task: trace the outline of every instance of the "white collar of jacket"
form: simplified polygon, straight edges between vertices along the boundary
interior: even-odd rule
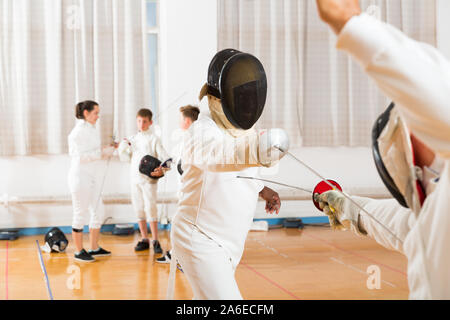
[[[436,156],[432,164],[428,167],[424,167],[424,168],[421,181],[427,196],[429,196],[436,188],[445,165],[445,163],[444,159],[443,159],[438,156]]]
[[[76,122],[76,124],[82,126],[86,126],[90,128],[96,129],[96,125],[94,125],[90,123],[84,119],[77,119]]]
[[[147,135],[151,135],[152,133],[151,127],[150,127],[145,131],[139,131],[138,134]]]

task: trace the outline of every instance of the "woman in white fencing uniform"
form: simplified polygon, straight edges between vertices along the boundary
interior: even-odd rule
[[[68,136],[69,152],[71,159],[71,164],[68,176],[69,188],[72,196],[73,212],[72,235],[76,247],[75,260],[83,262],[91,262],[95,261],[95,257],[111,255],[111,253],[103,248],[99,247],[98,242],[103,216],[103,204],[100,198],[102,177],[101,175],[104,171],[101,163],[102,155],[107,156],[111,156],[114,151],[114,147],[108,147],[102,152],[100,133],[96,126],[100,110],[97,102],[91,101],[85,101],[76,104],[76,115],[77,121],[75,127]],[[89,223],[90,235],[90,244],[91,250],[87,251],[83,248],[83,239],[82,234],[84,226],[88,221],[90,219]]]
[[[367,234],[386,247],[395,249],[405,254],[408,259],[408,280],[411,299],[450,299],[450,256],[448,248],[450,241],[450,128],[450,62],[434,48],[429,45],[412,40],[396,29],[366,14],[362,14],[357,0],[317,0],[320,15],[338,34],[338,48],[347,52],[359,63],[385,94],[395,102],[378,120],[374,128],[373,135],[375,161],[379,174],[396,200],[376,200],[353,197],[356,202],[391,231],[393,235],[347,199],[335,191],[320,195],[321,205],[335,223],[335,228],[349,228],[360,234]]]
[[[280,205],[278,194],[257,181],[238,179],[237,175],[255,176],[258,166],[270,166],[276,163],[283,155],[278,152],[267,153],[275,144],[288,149],[287,135],[281,130],[267,130],[258,132],[252,128],[263,112],[267,89],[266,77],[261,63],[254,56],[230,49],[216,53],[208,69],[208,84],[204,86],[200,95],[200,100],[207,94],[209,110],[202,110],[198,120],[192,124],[185,136],[181,161],[183,174],[181,178],[181,194],[176,215],[173,220],[171,235],[173,254],[171,269],[174,270],[174,261],[178,260],[192,288],[195,299],[242,299],[234,274],[243,252],[246,237],[251,226],[259,195],[267,201],[266,210],[278,213]],[[169,283],[169,299],[171,287]]]

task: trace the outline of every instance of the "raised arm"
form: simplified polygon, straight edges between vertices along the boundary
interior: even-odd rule
[[[366,72],[377,84],[380,89],[391,99],[395,101],[410,130],[434,150],[440,153],[450,153],[450,63],[435,48],[411,39],[393,27],[365,14],[351,18],[341,32],[337,43],[338,48],[347,51],[362,65]]]
[[[363,68],[369,77],[373,79],[386,96],[395,101],[410,130],[419,138],[435,151],[445,157],[450,157],[450,63],[438,50],[431,46],[411,39],[397,29],[366,14],[362,14],[357,0],[317,0],[320,17],[338,34],[337,47],[349,53]]]

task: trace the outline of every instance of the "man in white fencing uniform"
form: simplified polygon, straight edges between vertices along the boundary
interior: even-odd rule
[[[266,212],[279,212],[280,200],[277,193],[256,181],[245,180],[236,178],[241,174],[255,176],[258,166],[272,166],[284,155],[272,148],[276,145],[288,150],[288,138],[284,131],[277,129],[258,131],[252,128],[261,115],[265,104],[267,89],[267,80],[262,64],[254,56],[231,49],[226,49],[216,54],[208,68],[208,81],[200,93],[200,101],[204,96],[208,97],[209,110],[202,110],[198,119],[189,129],[183,142],[182,160],[181,195],[177,212],[173,220],[171,235],[173,254],[180,264],[192,288],[195,299],[242,299],[234,275],[243,253],[245,241],[252,222],[259,196],[266,200]]]
[[[450,241],[450,154],[450,63],[433,47],[410,39],[398,30],[361,12],[358,0],[316,0],[322,19],[330,25],[338,35],[337,47],[347,52],[362,65],[365,71],[385,94],[396,102],[378,120],[373,130],[373,148],[376,165],[381,177],[395,199],[391,200],[376,200],[353,197],[356,202],[391,231],[395,237],[342,195],[334,191],[327,192],[317,198],[331,219],[333,228],[351,229],[359,234],[367,234],[385,247],[392,248],[404,253],[408,259],[408,280],[411,299],[450,299],[450,254],[448,248]]]

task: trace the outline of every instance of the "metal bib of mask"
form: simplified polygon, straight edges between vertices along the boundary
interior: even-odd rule
[[[415,166],[414,153],[408,129],[395,109],[395,104],[391,103],[387,110],[381,114],[375,123],[372,132],[372,151],[376,168],[383,182],[389,191],[399,204],[406,208],[409,208],[418,214],[425,199],[425,195],[417,174],[419,169]]]
[[[212,60],[209,66],[207,84],[208,89],[207,93],[221,100],[223,111],[228,120],[235,128],[240,129],[247,130],[253,127],[262,114],[266,100],[267,92],[267,80],[265,71],[260,61],[252,55],[232,49],[226,49],[217,53]]]

